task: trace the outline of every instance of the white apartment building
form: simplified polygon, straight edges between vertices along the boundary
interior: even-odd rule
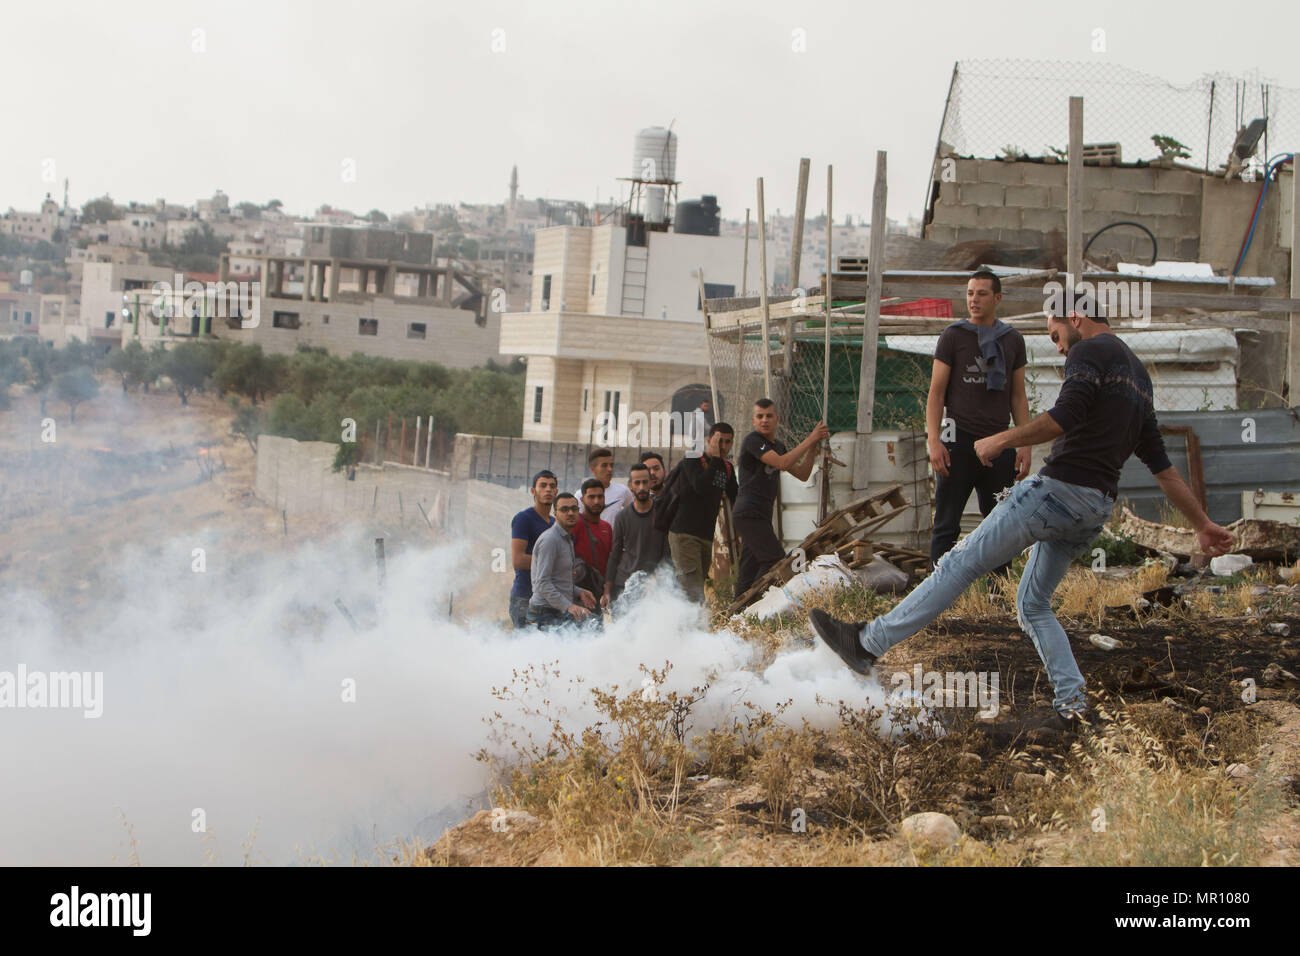
[[[501,315],[501,354],[526,356],[527,368],[522,437],[540,440],[589,442],[598,426],[597,415],[609,411],[618,421],[630,413],[687,411],[698,403],[699,388],[708,384],[707,352],[700,299],[700,269],[707,299],[738,295],[745,267],[744,238],[689,234],[606,224],[591,227],[557,226],[536,231],[530,311]],[[759,286],[759,250],[757,238],[750,238],[748,282],[751,290]],[[775,261],[776,244],[768,241],[768,267]]]
[[[85,329],[85,336],[92,341],[102,341],[106,344],[121,345],[131,336],[136,299],[143,303],[141,318],[148,313],[148,304],[152,302],[155,283],[174,281],[175,270],[160,266],[114,262],[87,262],[82,265],[82,278],[80,308],[80,323]],[[131,319],[122,314],[125,308],[133,311]]]

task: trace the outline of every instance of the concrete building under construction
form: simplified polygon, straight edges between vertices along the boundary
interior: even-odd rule
[[[261,345],[266,352],[292,353],[302,346],[323,348],[335,355],[346,356],[354,352],[391,358],[438,362],[451,367],[474,367],[499,358],[499,315],[491,310],[491,292],[470,267],[452,259],[436,259],[433,235],[395,230],[314,225],[307,227],[302,256],[262,255],[258,261],[260,319],[252,328],[238,318],[219,319],[213,330],[220,337]],[[232,281],[229,255],[222,255],[219,282]]]

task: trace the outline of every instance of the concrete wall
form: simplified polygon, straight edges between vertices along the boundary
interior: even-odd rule
[[[291,530],[295,519],[330,518],[340,520],[379,521],[396,534],[408,528],[417,539],[468,545],[468,560],[484,572],[478,583],[465,593],[457,593],[456,605],[474,613],[505,618],[512,575],[509,564],[511,518],[532,503],[527,490],[466,478],[454,481],[449,474],[388,464],[382,467],[358,466],[354,480],[331,470],[336,446],[330,443],[302,442],[263,434],[258,441],[256,493],[259,498],[287,515]],[[418,506],[422,506],[434,526],[431,532]],[[474,436],[457,436],[458,448],[469,448],[462,440]]]
[[[925,238],[952,243],[974,240],[996,240],[1016,246],[1042,245],[1045,232],[1066,231],[1066,163],[1005,162],[997,159],[955,159],[955,181],[941,183],[931,222],[925,229]],[[1201,256],[1203,173],[1180,169],[1085,166],[1082,179],[1083,229],[1087,236],[1115,221],[1139,221],[1156,235],[1160,259],[1198,261]],[[1137,229],[1123,228],[1108,231],[1096,241],[1088,253],[1093,259],[1115,254],[1125,261],[1149,261],[1151,241]],[[1220,184],[1249,191],[1251,183]]]

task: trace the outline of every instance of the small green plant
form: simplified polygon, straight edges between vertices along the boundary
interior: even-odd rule
[[[1168,136],[1156,134],[1151,137],[1152,141],[1160,151],[1162,160],[1171,161],[1175,159],[1183,159],[1191,157],[1187,146],[1176,139]]]
[[[1027,158],[1028,154],[1018,146],[1011,144],[1003,145],[999,158],[1005,161],[1016,161]]]
[[[1106,567],[1139,565],[1140,561],[1137,544],[1129,537],[1115,534],[1109,531],[1104,531],[1089,546],[1085,552],[1075,559],[1074,564],[1090,568],[1094,559],[1094,551],[1098,549],[1104,551]]]
[[[1052,146],[1047,146],[1043,155],[1046,157],[1050,155],[1054,155],[1058,159],[1063,162],[1068,161],[1068,151]]]
[[[339,443],[331,469],[335,472],[357,465],[360,455],[360,443],[356,442]]]

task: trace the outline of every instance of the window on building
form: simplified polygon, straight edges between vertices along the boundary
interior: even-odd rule
[[[607,414],[607,421],[611,429],[617,430],[618,427],[619,409],[621,397],[620,391],[616,391],[606,390],[604,394],[604,410]]]
[[[426,338],[426,323],[419,323],[413,322],[408,324],[407,339],[418,339],[422,340]]]
[[[378,322],[376,318],[365,318],[359,318],[359,335],[377,336]]]
[[[551,274],[544,274],[543,279],[541,302],[541,311],[548,311],[550,302],[552,279]]]
[[[582,411],[585,412],[588,410],[588,389],[584,387],[583,392],[583,400]]]
[[[29,311],[25,311],[24,316],[24,325],[31,325],[32,313]]]
[[[534,393],[533,418],[533,423],[540,423],[542,419],[543,386],[536,386]]]
[[[594,294],[596,290],[596,273],[593,273],[591,279],[591,285],[590,294]]]
[[[330,320],[330,316],[328,314],[324,314],[322,320],[322,324],[329,324]]]
[[[284,329],[298,329],[300,326],[300,320],[299,313],[282,311],[275,311],[273,314],[273,327]]]
[[[734,297],[735,293],[735,288],[734,284],[721,284],[704,282],[704,295],[705,299],[726,298]],[[702,302],[699,301],[699,294],[697,290],[697,310],[702,310]]]
[[[105,317],[105,328],[112,328],[116,319],[116,313],[113,311],[107,311]]]

